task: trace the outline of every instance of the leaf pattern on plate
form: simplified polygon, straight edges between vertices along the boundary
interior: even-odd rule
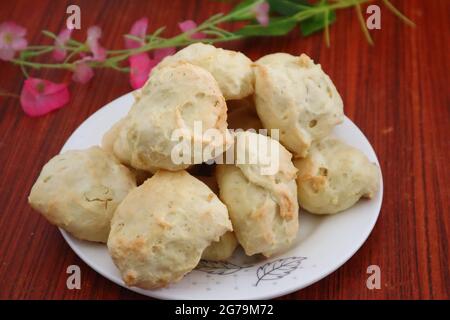
[[[211,274],[220,275],[227,275],[235,273],[243,269],[248,268],[253,266],[251,265],[241,266],[230,262],[222,261],[211,261],[201,260],[199,264],[197,265],[196,270]]]
[[[255,285],[256,287],[261,281],[272,280],[277,280],[282,278],[288,275],[299,267],[302,261],[306,259],[306,257],[290,257],[288,258],[284,258],[272,261],[265,264],[261,266],[257,269],[257,277],[258,279]]]

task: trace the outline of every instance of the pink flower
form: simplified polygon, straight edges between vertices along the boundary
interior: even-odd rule
[[[65,59],[67,53],[65,47],[64,47],[67,42],[70,39],[72,31],[71,29],[64,28],[66,29],[61,30],[54,42],[55,48],[52,53],[52,57],[57,61],[61,61]]]
[[[194,29],[197,28],[197,23],[192,20],[185,20],[187,21],[180,22],[178,25],[182,32],[189,32],[189,31]],[[206,38],[206,35],[205,34],[200,32],[197,32],[192,34],[189,36],[193,39],[202,39]]]
[[[174,47],[165,48],[157,49],[153,52],[153,58],[150,58],[147,53],[141,53],[133,55],[129,58],[130,68],[130,84],[134,89],[138,89],[142,87],[146,82],[153,68],[167,56],[174,54],[176,51]]]
[[[90,81],[91,79],[94,75],[93,69],[83,61],[82,60],[80,61],[75,63],[75,69],[72,78],[75,82],[78,82],[84,84]]]
[[[106,58],[106,50],[100,45],[98,41],[101,36],[102,32],[100,28],[97,26],[92,26],[88,28],[87,34],[87,38],[86,42],[90,49],[93,54],[93,60],[98,61],[104,61]]]
[[[158,62],[154,59],[150,59],[149,55],[146,53],[140,53],[134,55],[129,58],[130,68],[130,83],[133,89],[137,89],[141,88],[147,80],[152,69],[156,66]]]
[[[164,48],[155,50],[152,58],[145,52],[136,54],[129,57],[130,71],[130,84],[135,89],[141,88],[146,82],[152,69],[165,57],[174,53],[176,48],[171,47],[169,48]],[[148,25],[148,18],[141,18],[134,23],[129,34],[142,39],[141,41],[125,38],[125,44],[128,49],[133,49],[141,47],[144,43]]]
[[[144,41],[147,31],[148,23],[148,19],[144,17],[136,21],[133,25],[129,33],[129,34],[142,39],[143,40],[139,41],[133,39],[125,38],[125,45],[127,49],[133,49],[141,47],[143,45]]]
[[[47,80],[29,77],[31,78],[26,79],[20,95],[20,101],[23,109],[26,114],[33,117],[43,115],[60,108],[67,104],[70,98],[70,95],[66,84],[58,84]]]
[[[152,59],[146,52],[135,54],[129,57],[130,71],[130,84],[135,89],[141,88],[146,82],[152,69],[165,57],[174,53],[176,48],[171,47],[169,48],[164,48],[155,50]],[[141,18],[134,23],[129,33],[130,34],[143,40],[139,41],[134,39],[125,38],[125,44],[128,49],[133,49],[141,47],[144,44],[148,26],[148,18]]]
[[[8,61],[13,59],[16,52],[25,49],[27,46],[27,40],[24,38],[26,34],[26,29],[20,26],[13,22],[4,22],[0,24],[0,59],[3,60]]]
[[[269,10],[270,8],[269,3],[265,2],[262,2],[262,3],[258,5],[253,8],[254,14],[255,12],[256,19],[261,25],[266,26],[269,24]]]

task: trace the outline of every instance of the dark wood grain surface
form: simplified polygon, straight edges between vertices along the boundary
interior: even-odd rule
[[[295,54],[304,52],[320,63],[333,80],[344,100],[346,114],[357,124],[368,138],[376,151],[382,168],[385,187],[383,204],[380,217],[371,235],[363,246],[344,266],[318,283],[283,298],[290,299],[423,299],[450,298],[449,247],[450,222],[449,213],[450,102],[449,88],[450,58],[449,54],[450,4],[448,0],[416,1],[396,0],[395,4],[417,23],[417,28],[407,27],[386,10],[382,8],[382,29],[372,32],[376,46],[371,47],[365,42],[353,10],[338,13],[337,23],[331,28],[331,48],[324,46],[321,34],[302,39],[297,32],[282,38],[263,38],[223,45],[244,52],[253,59],[272,52],[283,51]],[[0,97],[0,299],[133,299],[146,298],[114,284],[95,272],[76,256],[63,239],[60,232],[26,204],[28,193],[43,165],[58,152],[71,133],[90,115],[108,102],[130,91],[127,77],[112,70],[100,70],[88,85],[71,84],[72,100],[67,107],[41,118],[30,118],[24,115],[17,99]],[[123,44],[122,34],[127,33],[132,23],[143,15],[149,17],[151,30],[166,24],[169,34],[177,31],[176,22],[187,19],[202,20],[214,13],[229,9],[228,4],[212,1],[158,1],[142,0],[125,1],[109,0],[97,1],[9,0],[0,2],[0,22],[11,19],[27,27],[29,40],[36,44],[46,41],[39,30],[46,29],[58,32],[65,23],[67,5],[75,3],[81,7],[83,30],[75,32],[75,37],[82,39],[87,26],[97,24],[105,31],[101,42],[108,48],[121,48]],[[0,89],[19,94],[24,77],[18,68],[0,61]],[[81,290],[67,290],[66,285],[66,267],[73,264],[80,265],[82,273]],[[367,267],[373,264],[380,265],[382,287],[379,291],[366,289]],[[34,74],[55,81],[69,81],[70,76],[62,72],[42,71]]]

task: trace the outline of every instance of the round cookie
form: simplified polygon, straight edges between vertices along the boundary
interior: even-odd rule
[[[301,207],[312,213],[319,214],[333,214],[347,209],[355,204],[361,197],[372,198],[379,186],[379,169],[375,164],[370,162],[366,156],[359,150],[346,144],[338,139],[332,138],[327,138],[321,141],[313,143],[307,157],[303,159],[295,159],[294,164],[299,170],[297,179],[298,189],[298,200]]]
[[[30,205],[52,223],[64,229],[79,239],[100,242],[106,242],[110,231],[110,221],[115,210],[119,204],[132,189],[136,187],[136,183],[134,177],[128,169],[122,165],[110,154],[98,147],[92,147],[88,149],[68,151],[51,159],[43,168],[29,195],[29,201]]]
[[[234,252],[238,245],[238,243],[234,233],[229,231],[222,236],[218,242],[214,242],[203,251],[202,255],[202,259],[210,261],[224,261],[230,258]]]
[[[333,128],[343,120],[343,103],[341,98],[330,78],[323,71],[320,65],[316,65],[305,53],[298,57],[283,53],[266,55],[254,63],[255,78],[255,101],[257,112],[265,128],[280,130],[280,142],[296,156],[303,157],[307,155],[308,149],[312,142],[323,138],[329,134]]]
[[[218,241],[225,232],[233,230],[226,207],[206,185],[184,171],[171,172],[167,171],[158,171],[154,176],[132,191],[128,195],[117,209],[111,224],[111,232],[107,243],[109,251],[124,280],[127,285],[148,289],[163,287],[179,280],[187,273],[196,267],[204,250],[214,241]]]
[[[216,80],[226,100],[235,99],[241,99],[252,94],[254,90],[254,77],[252,67],[252,61],[242,53],[234,51],[221,49],[208,44],[198,43],[190,45],[171,56],[166,57],[157,67],[157,69],[171,63],[178,61],[185,61],[201,67],[210,72]]]
[[[207,161],[224,152],[232,141],[227,128],[226,116],[227,109],[225,101],[216,82],[209,72],[197,66],[184,62],[172,63],[153,72],[145,86],[140,90],[139,95],[128,115],[115,126],[104,136],[104,144],[110,147],[113,139],[112,150],[122,163],[128,164],[134,168],[152,172],[162,169],[173,171],[184,169],[191,165]],[[209,156],[204,153],[205,149],[211,150],[213,155]],[[217,135],[206,135],[209,131]],[[189,152],[184,152],[186,145]]]
[[[235,234],[239,242],[248,256],[260,253],[267,257],[281,252],[289,247],[295,239],[298,231],[298,213],[297,192],[295,180],[297,170],[292,164],[291,155],[280,143],[268,137],[247,131],[236,133],[235,151],[236,155],[236,165],[217,165],[216,171],[220,192],[220,198],[227,206]],[[265,162],[261,156],[260,144],[266,144],[271,152]],[[257,161],[251,161],[250,154],[258,155]],[[239,154],[245,155],[246,163],[239,160]]]
[[[238,245],[237,240],[233,232],[229,231],[222,236],[219,241],[212,242],[204,251],[202,255],[202,259],[212,261],[224,261],[231,257],[233,253]],[[217,184],[217,180],[214,173],[215,168],[203,167],[207,165],[203,164],[205,165],[197,171],[204,170],[212,171],[210,175],[198,175],[194,174],[195,177],[204,183],[217,195],[219,195],[219,189]]]

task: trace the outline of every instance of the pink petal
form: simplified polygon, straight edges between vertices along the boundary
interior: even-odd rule
[[[150,59],[147,53],[140,53],[134,55],[129,58],[130,68],[130,84],[134,89],[138,89],[142,87],[148,79],[150,73],[152,69],[156,66],[158,62],[156,60]]]
[[[78,82],[84,84],[90,81],[93,76],[94,76],[94,72],[92,68],[85,63],[84,62],[80,62],[75,64],[75,69],[72,78],[75,82]]]
[[[269,24],[269,11],[270,7],[269,3],[265,2],[262,2],[262,3],[258,5],[254,8],[254,12],[256,16],[256,19],[261,25],[266,26]]]
[[[256,18],[259,23],[263,26],[267,26],[269,24],[269,20],[268,16],[257,16],[257,18]]]
[[[26,79],[20,95],[20,101],[23,109],[26,114],[33,117],[43,115],[60,108],[67,104],[70,98],[70,95],[66,84],[59,84],[47,80],[29,77],[31,78]]]
[[[178,23],[178,25],[182,32],[186,32],[196,28],[197,26],[197,24],[192,20],[188,20]]]
[[[15,54],[15,50],[11,48],[0,48],[0,60],[9,61],[13,59]]]
[[[98,47],[94,47],[93,51],[92,49],[93,55],[94,60],[99,61],[104,61],[106,58],[106,49],[102,47],[99,45]]]
[[[89,27],[87,32],[88,38],[96,39],[96,40],[100,38],[102,34],[101,28],[97,26],[93,26]]]
[[[87,32],[87,44],[93,54],[93,59],[97,61],[104,61],[106,58],[106,50],[99,44],[98,40],[101,36],[102,33],[100,28],[97,26],[90,26]]]
[[[11,21],[7,21],[0,24],[0,32],[6,32],[11,34],[17,37],[24,37],[26,34],[26,30],[25,28],[21,26],[16,24],[16,23]]]
[[[189,32],[189,31],[194,29],[197,28],[197,23],[192,20],[185,20],[187,21],[180,22],[178,25],[182,32]],[[193,39],[202,39],[206,38],[206,35],[205,34],[200,32],[197,32],[192,34],[189,36]]]
[[[26,29],[20,26],[13,22],[5,22],[0,24],[0,59],[8,61],[13,59],[16,51],[24,50],[27,46],[27,40],[24,38],[26,34]]]
[[[60,61],[64,60],[66,56],[66,51],[64,47],[68,40],[70,39],[72,31],[71,29],[64,28],[64,29],[60,31],[60,32],[55,40],[55,44],[54,42],[55,48],[53,52],[52,51],[52,56],[55,60]]]
[[[55,48],[52,53],[52,58],[57,61],[63,61],[65,58],[67,54],[66,50],[61,48]]]
[[[166,57],[174,54],[176,51],[175,47],[169,47],[167,48],[163,48],[154,50],[153,53],[153,59],[159,62],[163,60]]]
[[[127,49],[131,49],[138,48],[142,45],[147,32],[148,22],[148,18],[144,17],[136,21],[133,25],[129,33],[131,35],[138,37],[142,39],[142,41],[132,40],[134,39],[125,38],[125,45]]]
[[[58,35],[58,39],[63,43],[65,43],[69,40],[70,40],[73,29],[63,28]]]
[[[14,50],[18,51],[23,50],[27,47],[27,40],[23,38],[14,38],[12,41],[11,46]]]

